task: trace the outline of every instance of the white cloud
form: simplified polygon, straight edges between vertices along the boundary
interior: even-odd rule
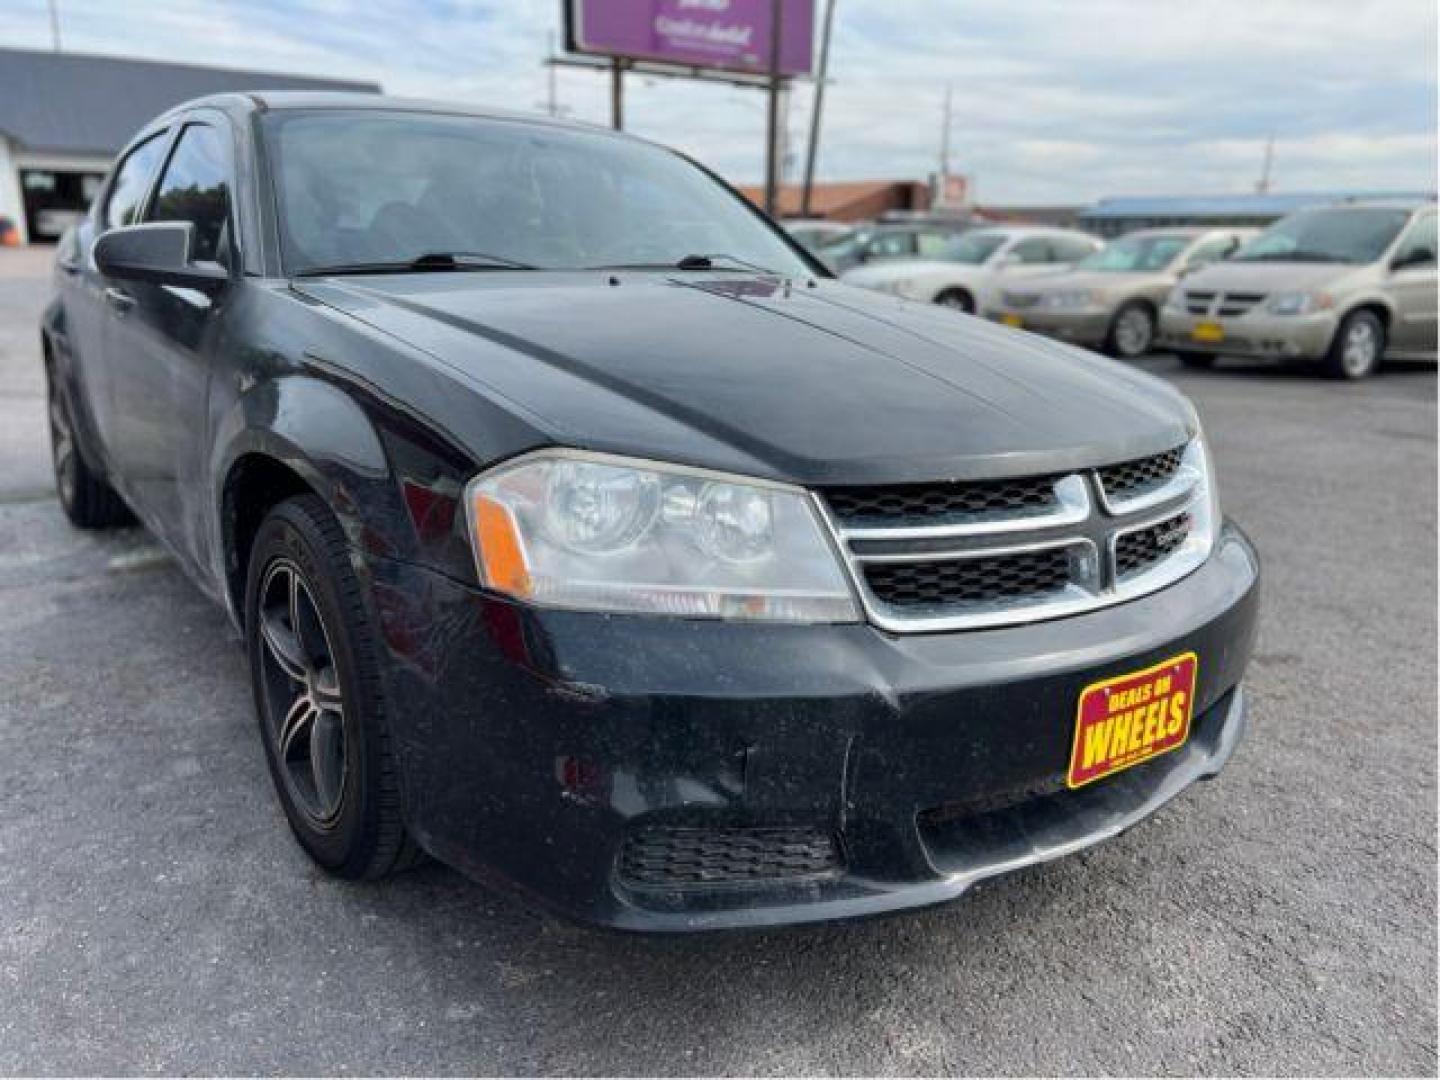
[[[920,177],[935,167],[944,86],[954,85],[953,161],[976,175],[981,198],[990,201],[1078,201],[1106,194],[1249,190],[1258,174],[1267,137],[1275,135],[1278,188],[1433,188],[1436,184],[1436,7],[1431,0],[839,0],[820,172],[825,177]],[[548,34],[559,28],[558,0],[130,0],[58,0],[68,48],[198,62],[379,79],[390,92],[462,99],[531,110],[544,104],[548,78],[540,63]],[[756,91],[632,77],[627,80],[627,126],[640,134],[681,147],[738,181],[754,181],[763,171],[764,98]],[[608,121],[608,87],[604,76],[561,69],[556,78],[560,99],[576,119]],[[46,0],[13,0],[0,29],[3,45],[48,46]],[[801,86],[790,114],[796,160],[802,160],[811,89]]]

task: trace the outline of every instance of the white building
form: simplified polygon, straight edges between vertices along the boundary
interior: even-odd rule
[[[379,92],[379,84],[157,62],[93,55],[0,49],[0,215],[15,223],[23,241],[53,241],[90,204],[114,156],[144,123],[178,103],[209,94],[231,91],[286,90],[338,90]]]

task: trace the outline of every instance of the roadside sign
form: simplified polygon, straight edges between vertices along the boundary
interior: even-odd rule
[[[751,73],[769,73],[773,11],[772,4],[781,3],[780,72],[784,76],[809,75],[812,69],[814,0],[565,0],[567,47],[570,51],[618,58]]]

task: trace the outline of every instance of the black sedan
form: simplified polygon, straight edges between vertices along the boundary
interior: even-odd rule
[[[1221,517],[1207,448],[1192,407],[1167,385],[1083,352],[933,307],[846,288],[714,176],[672,151],[582,126],[373,96],[222,95],[183,105],[148,125],[126,149],[87,218],[63,240],[42,330],[58,491],[73,523],[93,529],[138,517],[233,618],[247,646],[260,731],[279,797],[298,841],[326,870],[351,879],[384,876],[423,852],[583,920],[630,929],[683,930],[841,918],[934,904],[982,879],[1112,837],[1227,762],[1246,724],[1241,681],[1253,641],[1258,563],[1249,543]]]

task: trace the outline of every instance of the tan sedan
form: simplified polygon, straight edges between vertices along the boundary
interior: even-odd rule
[[[1037,278],[999,290],[986,314],[991,319],[1077,344],[1100,348],[1120,358],[1135,358],[1149,351],[1155,340],[1160,307],[1181,277],[1205,265],[1225,258],[1256,231],[1244,229],[1171,228],[1135,231],[1076,264],[1071,270]]]

